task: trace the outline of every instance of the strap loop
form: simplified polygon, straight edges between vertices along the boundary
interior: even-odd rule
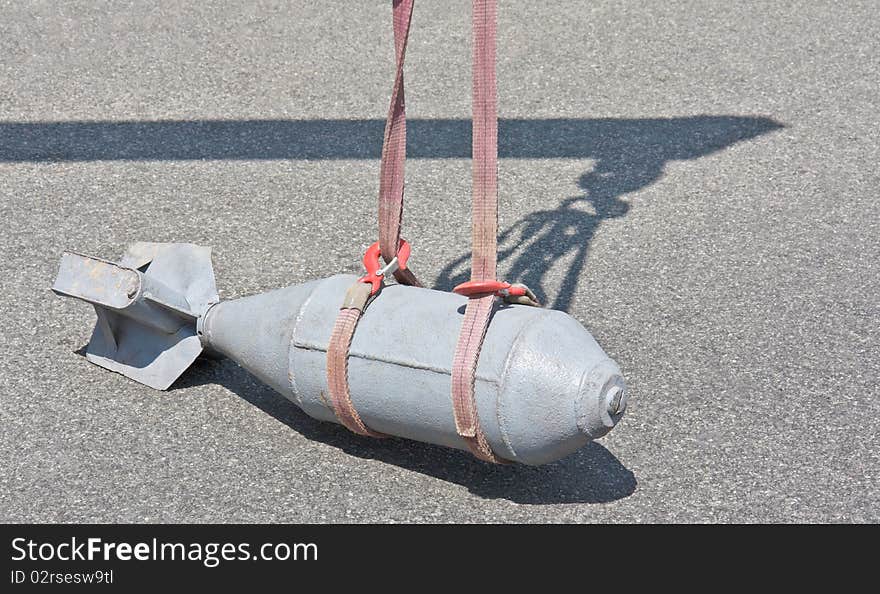
[[[327,375],[330,406],[339,422],[353,432],[361,435],[380,438],[386,436],[368,428],[361,419],[352,402],[348,380],[348,357],[351,343],[359,321],[368,304],[381,290],[384,284],[386,270],[390,266],[380,267],[381,254],[378,241],[366,250],[363,261],[366,272],[347,291],[332,331],[327,350]],[[409,243],[401,238],[397,256],[392,259],[397,270],[405,270],[411,250]]]
[[[329,403],[340,423],[353,432],[362,435],[377,438],[387,437],[383,434],[372,430],[365,425],[352,402],[348,380],[348,353],[357,325],[371,294],[369,285],[357,282],[349,290],[332,331],[327,350],[327,372]]]
[[[499,464],[509,462],[494,453],[484,433],[480,423],[475,394],[475,381],[480,352],[494,309],[496,292],[506,284],[495,281],[497,262],[497,90],[495,67],[497,0],[473,0],[473,147],[472,260],[471,283],[465,283],[464,292],[470,292],[453,361],[451,395],[457,432],[478,459]]]
[[[365,274],[348,290],[330,337],[327,352],[327,372],[329,403],[341,424],[356,434],[379,438],[386,436],[367,427],[360,417],[352,402],[348,380],[348,356],[351,343],[360,318],[371,299],[380,292],[386,273],[393,273],[397,281],[405,285],[422,286],[407,266],[410,249],[408,243],[400,238],[403,207],[404,179],[404,166],[406,154],[406,125],[403,74],[403,67],[411,20],[414,0],[392,0],[392,13],[395,43],[396,73],[384,135],[380,171],[379,210],[379,241],[371,246],[364,255]],[[379,261],[383,257],[389,266],[381,267]]]

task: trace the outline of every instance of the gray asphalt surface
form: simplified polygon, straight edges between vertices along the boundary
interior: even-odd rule
[[[62,249],[115,258],[133,241],[187,241],[213,246],[217,283],[225,299],[359,268],[360,253],[373,239],[381,130],[393,74],[389,2],[163,2],[0,2],[0,328],[0,521],[457,522],[879,521],[880,517],[880,348],[880,238],[878,120],[880,77],[880,5],[872,1],[684,2],[502,2],[500,28],[501,228],[510,253],[501,263],[502,278],[525,280],[585,324],[624,371],[633,392],[627,417],[607,438],[556,464],[540,468],[488,467],[463,453],[399,440],[369,441],[309,418],[230,362],[199,362],[169,392],[157,392],[89,364],[81,355],[95,319],[89,307],[49,293]],[[417,2],[407,68],[411,139],[405,234],[416,244],[412,267],[447,290],[464,272],[469,233],[469,2]]]

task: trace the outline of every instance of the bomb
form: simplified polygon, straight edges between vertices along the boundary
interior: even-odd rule
[[[228,301],[219,302],[208,248],[187,244],[138,243],[131,246],[119,264],[66,251],[52,291],[93,304],[99,318],[86,351],[87,360],[157,389],[167,389],[204,350],[229,357],[317,420],[338,422],[328,399],[326,363],[330,334],[348,288],[357,280],[352,275],[339,275]],[[624,416],[628,395],[620,370],[582,325],[563,312],[522,305],[499,304],[485,338],[476,372],[475,398],[484,433],[494,453],[505,459],[533,466],[558,460],[608,432]],[[349,354],[348,376],[353,404],[368,427],[383,434],[466,450],[467,446],[456,431],[450,396],[453,355],[467,298],[451,293],[394,284],[385,287],[361,317]]]

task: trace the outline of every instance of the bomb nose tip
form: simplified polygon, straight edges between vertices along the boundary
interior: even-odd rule
[[[628,405],[629,392],[618,367],[613,361],[606,359],[586,372],[581,382],[578,398],[578,416],[577,423],[580,431],[593,439],[599,438],[609,432],[621,419],[625,413]]]
[[[614,384],[606,392],[605,396],[606,410],[611,417],[622,415],[626,409],[628,397],[628,392],[625,386]]]

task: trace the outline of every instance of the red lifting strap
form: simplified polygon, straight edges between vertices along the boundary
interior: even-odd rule
[[[496,71],[497,0],[473,0],[473,146],[472,258],[471,285],[496,280],[497,248],[497,94]],[[486,292],[470,292],[453,361],[451,393],[456,429],[476,457],[489,462],[502,463],[507,461],[494,453],[486,438],[480,422],[475,395],[475,381],[480,352],[494,309],[497,287],[490,282]]]
[[[390,265],[397,281],[403,284],[421,286],[404,261],[409,253],[408,244],[400,238],[403,206],[404,178],[404,165],[406,154],[406,130],[403,67],[411,20],[414,0],[393,0],[392,12],[396,59],[396,72],[389,111],[386,122],[381,161],[379,199],[379,242],[369,249],[365,258],[366,275],[349,289],[332,331],[327,350],[327,372],[329,403],[340,423],[355,433],[372,437],[384,437],[384,435],[368,428],[360,417],[352,401],[348,380],[348,358],[350,346],[360,318],[369,301],[380,291],[383,274],[379,274],[379,254]],[[402,249],[406,245],[405,255]]]
[[[496,463],[508,462],[494,453],[481,427],[475,395],[475,378],[480,352],[494,309],[496,296],[514,297],[535,305],[534,295],[525,287],[496,281],[497,245],[497,97],[495,65],[496,57],[497,0],[473,0],[473,200],[472,227],[473,249],[471,281],[455,289],[469,297],[454,357],[451,375],[451,394],[456,430],[477,458]],[[403,66],[414,0],[393,0],[393,14],[397,68],[383,144],[380,178],[379,217],[380,241],[369,249],[364,263],[368,273],[349,289],[330,338],[327,355],[327,374],[330,403],[338,420],[354,433],[374,437],[386,437],[366,426],[352,402],[347,375],[348,353],[357,324],[366,306],[381,288],[385,270],[379,268],[379,254],[400,283],[420,286],[406,265],[410,247],[400,237],[403,202],[406,135]]]
[[[328,346],[327,359],[327,373],[330,404],[339,422],[353,432],[361,435],[378,438],[386,436],[370,429],[363,422],[352,402],[348,381],[348,354],[354,333],[369,296],[369,285],[359,283],[351,288],[346,298],[346,305],[352,305],[341,309],[334,326]],[[358,300],[361,295],[362,301]]]
[[[384,135],[380,171],[379,208],[378,218],[380,251],[386,263],[390,263],[397,254],[402,221],[404,188],[404,170],[406,155],[406,126],[404,80],[403,68],[413,10],[414,0],[393,0],[393,8],[392,12],[396,60],[396,72]],[[415,276],[407,269],[400,269],[394,273],[396,280],[402,284],[421,286]]]

